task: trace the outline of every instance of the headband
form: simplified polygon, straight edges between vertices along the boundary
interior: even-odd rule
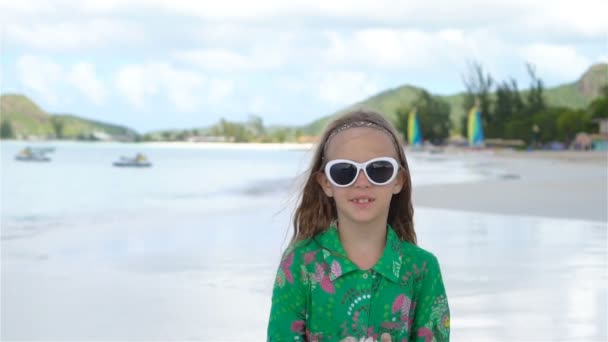
[[[325,155],[326,148],[333,137],[337,134],[348,129],[353,128],[358,128],[360,127],[377,129],[383,132],[389,136],[393,142],[395,146],[397,152],[399,152],[398,144],[395,139],[393,135],[390,131],[383,127],[375,123],[368,121],[356,121],[347,123],[337,127],[330,133],[323,147],[323,155]]]

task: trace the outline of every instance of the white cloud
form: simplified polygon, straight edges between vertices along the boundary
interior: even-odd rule
[[[56,104],[58,100],[58,96],[56,91],[58,83],[62,81],[64,69],[59,65],[47,59],[30,55],[26,55],[19,58],[16,64],[18,77],[25,88],[35,92],[42,96],[49,104]]]
[[[71,70],[67,73],[66,78],[72,85],[78,89],[89,99],[94,103],[99,105],[99,104],[103,103],[106,97],[106,91],[105,87],[97,77],[94,64],[82,62],[73,66]]]
[[[289,49],[294,47],[280,46],[258,46],[247,54],[231,50],[225,49],[200,49],[176,51],[171,56],[177,61],[193,65],[204,70],[227,72],[252,71],[276,69],[284,66]]]
[[[250,69],[255,65],[249,58],[238,53],[221,49],[209,49],[207,50],[201,50],[179,51],[174,53],[173,56],[176,60],[183,62],[192,64],[200,68],[213,70],[226,71],[234,71]]]
[[[42,2],[34,0],[22,0],[18,1],[4,0],[0,0],[0,18],[5,19],[9,17],[21,14],[27,14],[46,13],[53,12],[53,7],[50,2]]]
[[[172,16],[196,17],[218,23],[242,23],[251,22],[267,24],[300,24],[307,28],[312,24],[328,27],[352,26],[353,24],[399,28],[410,27],[423,27],[436,29],[450,27],[492,27],[506,23],[515,22],[528,25],[532,28],[542,28],[551,23],[561,23],[561,29],[584,34],[605,34],[606,24],[604,18],[608,6],[604,0],[581,0],[574,2],[567,0],[539,1],[517,0],[497,0],[493,1],[477,0],[458,1],[448,0],[409,1],[387,0],[360,0],[355,2],[344,0],[326,1],[322,0],[312,1],[297,0],[288,2],[277,0],[242,1],[236,0],[213,1],[185,0],[91,0],[69,1],[57,0],[53,2],[57,12],[73,16],[84,15],[116,15],[140,13],[144,11]],[[40,4],[26,6],[17,4],[28,0],[8,2],[0,7],[9,13],[30,11],[32,13],[40,12]],[[471,15],[474,10],[475,20]]]
[[[27,43],[48,31],[51,37],[65,44],[66,39],[57,39],[57,31],[63,37],[72,35],[63,28],[73,28],[78,33],[86,32],[95,36],[103,36],[104,32],[91,27],[90,23],[111,16],[130,18],[131,22],[109,23],[118,26],[109,36],[120,42],[132,31],[127,25],[140,24],[146,31],[157,26],[157,20],[142,18],[141,13],[151,14],[150,18],[160,15],[172,23],[199,17],[211,28],[219,26],[220,35],[229,35],[233,37],[250,37],[259,33],[260,26],[277,33],[289,28],[298,27],[306,30],[327,29],[349,30],[355,27],[362,28],[380,27],[400,30],[413,28],[429,31],[437,31],[445,29],[473,30],[499,28],[498,35],[515,30],[533,34],[544,33],[553,36],[556,31],[562,35],[603,37],[608,29],[604,14],[608,12],[608,3],[604,0],[555,0],[551,1],[507,0],[486,1],[482,0],[431,0],[423,1],[367,0],[352,1],[342,0],[326,1],[322,0],[312,1],[297,0],[287,2],[279,0],[240,1],[236,0],[213,1],[185,0],[55,0],[52,5],[30,0],[11,1],[1,0],[0,5],[0,18],[4,24],[21,24],[17,30],[18,38],[25,38]],[[177,29],[172,36],[170,27],[166,32],[169,38],[183,36],[183,30]],[[242,26],[235,31],[230,25]],[[73,18],[83,19],[74,23]],[[77,41],[87,40],[80,36]]]
[[[101,19],[91,19],[93,20],[50,23],[32,23],[28,24],[18,23],[9,24],[6,28],[6,38],[9,40],[31,48],[47,50],[73,50],[89,48],[98,48],[114,44],[127,43],[132,44],[143,40],[143,31],[137,24],[115,20]]]
[[[30,55],[24,55],[18,59],[16,65],[20,82],[28,89],[37,93],[43,97],[45,101],[51,104],[58,104],[61,90],[73,88],[80,92],[88,99],[96,104],[100,104],[105,100],[107,91],[105,86],[97,77],[94,66],[90,63],[82,62],[76,64],[72,66],[64,67],[48,58]],[[61,95],[62,100],[68,100],[68,96]]]
[[[120,94],[125,97],[132,105],[140,109],[144,107],[146,96],[156,94],[158,91],[158,87],[156,83],[150,82],[146,79],[148,76],[144,67],[137,65],[130,65],[122,68],[117,72],[116,81],[116,87]]]
[[[605,37],[608,32],[608,20],[606,20],[608,11],[608,2],[604,0],[581,0],[577,1],[565,0],[543,2],[541,7],[527,18],[526,25],[531,29],[535,29],[543,31],[555,31],[568,34],[568,33],[581,35],[587,37]]]
[[[251,113],[257,114],[261,114],[268,111],[268,101],[262,96],[257,95],[259,96],[254,96],[252,100],[250,102],[248,107],[248,111]]]
[[[207,80],[205,76],[195,71],[176,68],[166,63],[158,63],[154,62],[137,65],[129,65],[121,67],[116,76],[116,87],[127,100],[134,106],[141,109],[147,107],[146,102],[149,96],[162,95],[166,97],[174,106],[179,111],[186,112],[191,111],[197,108],[205,97],[204,85]]]
[[[226,99],[233,92],[234,88],[234,81],[226,79],[213,78],[210,82],[209,87],[208,98],[210,102],[218,103]]]
[[[367,29],[355,31],[350,34],[343,34],[335,32],[327,32],[326,37],[329,42],[329,46],[323,53],[323,58],[329,65],[338,66],[351,66],[387,69],[408,69],[431,68],[438,64],[452,62],[461,62],[468,58],[474,58],[474,52],[477,42],[474,35],[466,36],[464,32],[457,30],[446,30],[428,33],[419,30]]]
[[[347,105],[365,98],[377,92],[379,88],[374,81],[365,74],[360,72],[350,71],[333,71],[320,76],[318,82],[319,97],[330,104],[335,105]]]
[[[531,61],[538,67],[538,74],[542,76],[546,75],[555,79],[563,79],[572,80],[578,78],[589,66],[591,62],[588,58],[578,53],[574,47],[570,46],[539,44],[535,44],[521,49],[521,54],[524,59]]]
[[[532,7],[524,0],[506,0],[489,2],[482,0],[469,0],[464,2],[447,1],[449,0],[409,2],[394,0],[359,0],[355,2],[346,0],[325,1],[321,0],[313,1],[298,0],[287,2],[279,0],[260,0],[256,2],[237,0],[212,1],[208,0],[132,0],[128,2],[122,1],[82,0],[62,3],[72,3],[68,7],[75,11],[93,14],[121,13],[139,10],[150,10],[202,18],[215,21],[266,22],[273,20],[289,21],[293,19],[326,18],[328,22],[344,19],[351,21],[369,20],[374,23],[398,23],[402,26],[404,17],[417,24],[422,21],[433,22],[455,22],[470,21],[471,8],[475,8],[479,17],[476,21],[485,20],[492,21],[507,14],[516,15],[523,9]],[[548,7],[551,3],[546,1],[544,6]]]

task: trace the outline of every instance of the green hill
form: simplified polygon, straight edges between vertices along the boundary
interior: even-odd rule
[[[43,138],[56,138],[59,132],[62,138],[69,139],[98,139],[104,135],[111,140],[134,140],[137,136],[137,132],[126,127],[86,119],[73,115],[66,114],[60,115],[52,115],[44,111],[26,96],[18,94],[5,94],[0,96],[0,118],[2,122],[9,122],[16,137],[20,139],[32,137]]]
[[[122,126],[91,120],[80,118],[80,117],[68,114],[52,114],[53,119],[63,124],[62,136],[65,138],[72,139],[89,135],[95,132],[102,132],[116,138],[123,138],[127,140],[134,140],[138,133],[131,129]]]
[[[13,130],[17,136],[22,136],[26,135],[35,136],[47,136],[55,134],[51,121],[50,116],[26,96],[13,94],[0,95],[0,118],[2,122],[8,121],[12,126]]]
[[[340,115],[352,109],[359,108],[366,108],[378,111],[393,120],[395,109],[401,105],[409,105],[415,100],[421,88],[406,85],[396,88],[387,90],[380,93],[361,102],[356,103],[347,107],[332,115],[321,118],[306,126],[302,130],[308,134],[318,134],[333,117]]]
[[[594,98],[599,95],[602,87],[608,84],[608,64],[603,63],[591,66],[576,82],[569,83],[550,88],[544,89],[544,96],[547,103],[551,106],[560,106],[581,109],[587,107]],[[356,108],[363,108],[378,111],[391,120],[395,120],[395,111],[401,105],[410,106],[416,98],[420,88],[409,85],[405,85],[392,89],[386,90],[367,99],[349,106],[331,115],[318,119],[301,129],[308,134],[319,134],[328,122],[336,116],[340,115],[349,110]],[[439,97],[449,103],[451,108],[450,117],[455,128],[459,127],[461,117],[465,114],[462,105],[464,98],[464,92],[457,94]],[[525,96],[525,90],[520,93]]]

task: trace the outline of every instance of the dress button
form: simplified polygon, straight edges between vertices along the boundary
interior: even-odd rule
[[[363,273],[362,277],[365,279],[369,278],[368,277],[368,274],[367,273]]]

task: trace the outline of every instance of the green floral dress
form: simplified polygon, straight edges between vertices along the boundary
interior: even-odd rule
[[[449,341],[450,320],[448,303],[438,262],[434,255],[408,242],[401,241],[391,227],[387,226],[387,242],[381,258],[370,270],[361,270],[349,260],[341,244],[336,226],[332,225],[329,229],[313,238],[296,243],[286,250],[278,270],[273,292],[272,305],[268,328],[268,341],[338,341],[349,336],[359,339],[371,337],[377,341],[384,332],[391,334],[392,341]]]

